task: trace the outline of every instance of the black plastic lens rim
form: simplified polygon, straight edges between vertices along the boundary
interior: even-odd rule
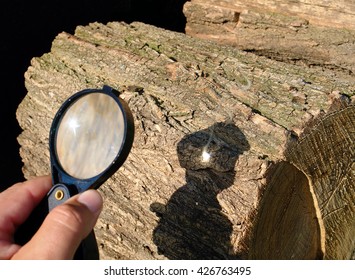
[[[134,137],[134,123],[132,114],[127,104],[119,96],[119,92],[110,87],[105,85],[102,89],[87,89],[77,92],[66,100],[59,109],[54,117],[50,131],[49,140],[50,156],[52,176],[53,185],[60,184],[65,184],[73,193],[71,194],[79,193],[89,189],[96,189],[110,177],[114,174],[125,161],[128,156],[132,146]],[[124,125],[124,135],[122,145],[117,155],[110,165],[103,171],[99,174],[93,177],[85,179],[79,179],[72,176],[63,169],[59,161],[56,150],[56,139],[59,126],[64,115],[71,105],[84,96],[93,93],[100,93],[108,95],[113,98],[119,107],[123,115]]]

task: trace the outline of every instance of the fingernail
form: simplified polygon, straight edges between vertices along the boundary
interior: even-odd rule
[[[103,203],[101,195],[95,190],[88,190],[79,195],[79,196],[77,201],[80,203],[85,205],[92,213],[96,213],[100,211]]]

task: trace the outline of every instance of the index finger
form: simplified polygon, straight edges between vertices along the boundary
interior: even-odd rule
[[[2,192],[0,195],[0,239],[4,239],[11,238],[17,227],[23,223],[27,219],[34,208],[35,208],[48,192],[52,186],[52,184],[50,176],[42,176],[25,182],[16,184]]]

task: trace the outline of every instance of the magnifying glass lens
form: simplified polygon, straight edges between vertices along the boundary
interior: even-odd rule
[[[78,179],[87,179],[98,175],[107,169],[113,162],[119,153],[123,144],[124,139],[124,117],[120,107],[114,99],[109,95],[99,92],[85,95],[74,102],[64,113],[59,123],[55,140],[55,149],[58,160],[63,170],[71,176]]]

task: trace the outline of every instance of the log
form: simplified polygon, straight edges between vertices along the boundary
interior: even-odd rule
[[[337,3],[323,0],[287,0],[283,1],[277,0],[257,0],[252,2],[243,0],[209,0],[205,1],[199,0],[192,0],[184,4],[189,6],[195,3],[203,4],[204,3],[208,6],[212,6],[224,8],[232,10],[232,9],[243,10],[258,10],[269,11],[275,13],[281,13],[287,15],[294,15],[306,19],[313,24],[331,27],[345,28],[354,30],[355,28],[354,18],[355,2],[352,0],[342,0],[335,2]],[[212,18],[217,18],[216,14],[210,13],[206,20],[207,21]]]
[[[106,84],[118,89],[132,110],[136,128],[133,148],[125,164],[99,189],[104,198],[104,208],[95,229],[102,259],[231,259],[264,258],[308,259],[319,258],[350,258],[354,248],[354,148],[354,77],[345,73],[304,67],[279,62],[224,46],[139,23],[128,24],[113,22],[106,25],[96,23],[77,27],[74,35],[60,33],[53,42],[51,52],[33,60],[25,75],[27,95],[17,109],[17,118],[23,130],[18,139],[21,146],[20,153],[24,163],[23,171],[26,178],[49,173],[48,133],[54,114],[64,100],[74,93],[85,88],[98,88]]]
[[[276,1],[278,0],[260,1],[230,0],[193,0],[185,3],[184,12],[187,21],[186,28],[186,33],[192,36],[215,41],[224,44],[228,44],[243,50],[282,61],[315,67],[317,66],[343,72],[354,73],[355,57],[350,54],[355,52],[355,1],[342,1],[335,2],[320,0]]]

